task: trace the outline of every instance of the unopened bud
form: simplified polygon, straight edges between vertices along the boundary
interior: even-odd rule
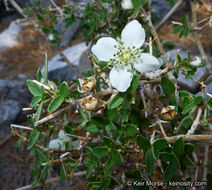
[[[85,109],[90,111],[94,111],[96,108],[98,104],[98,100],[90,95],[90,96],[85,97],[82,101],[81,104],[81,106]]]
[[[53,34],[49,34],[48,36],[48,40],[51,41],[55,40],[54,39],[54,35]]]
[[[188,64],[192,66],[194,67],[197,67],[201,65],[201,59],[197,56],[196,55],[196,59]]]
[[[96,84],[96,79],[93,77],[89,77],[88,80],[79,79],[80,84],[84,92],[89,92],[93,90]]]
[[[128,10],[135,8],[134,7],[132,1],[133,0],[122,0],[121,5],[123,9]]]

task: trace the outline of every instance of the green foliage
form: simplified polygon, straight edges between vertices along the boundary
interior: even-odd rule
[[[189,34],[191,29],[191,25],[188,19],[188,17],[186,14],[182,19],[182,24],[181,24],[177,26],[173,29],[173,34],[176,34],[180,32],[179,37],[180,39],[183,35],[185,38],[188,37]]]
[[[161,82],[162,88],[163,90],[167,97],[168,96],[169,96],[175,93],[175,85],[172,83],[173,82],[166,77],[163,77],[161,78]]]
[[[40,133],[41,132],[36,129],[35,128],[31,134],[30,138],[29,139],[29,143],[27,149],[31,149],[35,144],[38,138],[39,138]]]
[[[123,102],[125,98],[125,93],[121,93],[119,92],[112,100],[108,105],[108,109],[113,109],[121,105]]]

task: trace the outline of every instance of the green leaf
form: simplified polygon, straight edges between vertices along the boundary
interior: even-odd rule
[[[60,90],[59,91],[61,96],[63,96],[65,98],[69,96],[69,91],[68,84],[65,82],[63,82],[60,86]]]
[[[49,105],[48,108],[48,112],[54,112],[58,107],[59,109],[59,106],[63,103],[64,99],[64,97],[60,95],[57,96],[53,99],[52,100]]]
[[[165,161],[172,161],[173,157],[173,154],[172,153],[164,152],[160,152],[159,157],[160,160]]]
[[[195,165],[191,159],[188,155],[187,155],[183,157],[183,161],[182,161],[184,165],[188,168],[193,168]]]
[[[39,120],[41,115],[44,102],[43,100],[39,105],[36,112],[36,121],[38,121]]]
[[[166,77],[163,77],[161,78],[161,82],[162,88],[163,90],[167,97],[168,96],[169,96],[175,93],[175,85],[172,83],[173,82]]]
[[[189,104],[184,107],[182,113],[184,115],[188,114],[190,112],[192,112],[190,111],[196,108],[196,104],[197,103],[193,102]]]
[[[212,110],[212,98],[210,98],[207,103],[208,108],[211,110]]]
[[[31,108],[33,108],[42,100],[42,96],[34,96],[30,105]]]
[[[136,132],[137,134],[138,128],[136,126],[132,125],[128,125],[126,128],[126,136],[132,136],[136,135]]]
[[[135,9],[140,8],[141,2],[140,0],[132,0],[133,5]]]
[[[136,74],[133,78],[131,85],[129,89],[130,93],[131,93],[135,92],[139,84],[139,76],[137,75]]]
[[[104,135],[103,140],[106,146],[110,148],[114,148],[116,146],[115,142],[111,139],[105,136]]]
[[[176,169],[177,168],[173,167],[170,163],[165,170],[164,176],[163,177],[165,182],[168,182],[176,173]]]
[[[151,145],[149,141],[150,140],[143,136],[137,136],[136,140],[140,148],[142,148],[144,150],[148,149]]]
[[[29,141],[28,147],[27,148],[28,150],[32,148],[35,144],[38,138],[39,138],[40,133],[41,132],[36,129],[34,129],[31,134]]]
[[[112,169],[114,164],[115,164],[113,159],[112,156],[110,156],[106,163],[106,166],[104,172],[105,177],[108,176]]]
[[[145,163],[147,168],[147,172],[149,176],[151,176],[153,172],[154,166],[154,158],[153,153],[151,149],[147,150],[147,151],[145,155]]]
[[[183,33],[184,37],[188,37],[190,30],[189,26],[188,28],[187,26],[183,31]]]
[[[115,125],[111,122],[106,126],[106,131],[107,133],[111,131],[112,130],[116,130],[116,129]]]
[[[185,145],[185,152],[189,154],[193,154],[192,153],[194,150],[194,145],[189,143],[188,143],[186,144]]]
[[[118,93],[108,105],[108,109],[113,109],[117,107],[123,103],[125,97],[125,93]]]
[[[184,27],[183,25],[179,25],[175,27],[172,32],[174,34],[176,34],[181,31]]]
[[[38,81],[41,82],[42,82],[42,74],[40,68],[38,68],[36,75]]]
[[[85,147],[87,153],[90,160],[95,160],[96,158],[94,153],[92,149],[93,148],[91,148],[87,146],[88,147]]]
[[[29,90],[33,96],[42,96],[43,92],[42,88],[37,84],[33,81],[31,80],[27,80],[26,83]]]
[[[94,122],[90,121],[86,123],[85,128],[86,131],[94,133],[98,132],[99,130]]]
[[[93,150],[94,154],[96,155],[98,159],[100,159],[104,157],[107,157],[109,155],[108,148],[104,146],[98,146],[100,147],[95,147]]]
[[[118,110],[116,108],[114,109],[107,109],[106,111],[106,115],[108,119],[108,120],[112,120],[119,116]]]
[[[176,155],[180,156],[184,154],[184,141],[183,137],[181,137],[174,143],[173,147],[173,151],[174,151]]]
[[[196,104],[196,105],[200,104],[203,100],[203,97],[202,96],[198,96],[196,97],[195,97],[194,101]]]
[[[160,140],[156,140],[153,144],[154,150],[163,150],[167,145],[167,140],[165,139],[158,139]]]
[[[113,150],[112,153],[112,157],[115,163],[119,165],[121,165],[123,162],[121,155],[118,151],[119,150]]]

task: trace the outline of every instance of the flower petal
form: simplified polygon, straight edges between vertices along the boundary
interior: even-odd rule
[[[113,58],[114,54],[117,53],[118,49],[113,46],[118,46],[118,44],[116,40],[110,37],[102,37],[104,38],[100,38],[97,42],[96,45],[94,45],[91,49],[92,53],[94,53],[97,58],[101,61],[106,61],[104,62],[111,60],[109,59]]]
[[[160,68],[160,64],[157,58],[147,53],[142,53],[139,58],[136,59],[134,63],[134,68],[138,71],[143,73],[147,72],[154,71]]]
[[[109,78],[111,83],[113,87],[117,89],[117,90],[121,92],[125,92],[130,86],[133,76],[133,75],[132,71],[129,71],[133,69],[129,66],[127,67],[119,66],[114,66],[112,70],[110,71]]]
[[[61,142],[59,139],[54,139],[50,141],[49,145],[49,149],[59,149]]]
[[[136,20],[134,20],[132,21],[126,25],[121,34],[121,38],[124,43],[126,47],[131,47],[135,46],[136,48],[140,48],[144,42],[145,40],[145,32],[143,28],[140,23]]]

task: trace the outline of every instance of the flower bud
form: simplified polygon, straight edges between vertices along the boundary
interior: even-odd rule
[[[121,5],[123,9],[128,10],[135,8],[134,7],[132,1],[133,0],[122,0]]]
[[[165,120],[171,120],[175,118],[177,114],[174,109],[175,109],[175,106],[167,106],[163,108],[161,112],[161,114]]]
[[[53,41],[55,38],[53,34],[49,34],[48,37],[49,42],[50,41]]]
[[[201,65],[201,59],[197,56],[196,55],[196,59],[188,64],[192,66],[194,67],[197,67]]]
[[[88,80],[79,79],[80,84],[84,92],[89,92],[93,90],[96,84],[96,79],[93,77],[89,77]]]
[[[85,109],[90,111],[94,111],[96,108],[98,104],[98,100],[90,95],[91,96],[88,96],[84,98],[83,99],[81,103],[81,107],[83,107]]]

